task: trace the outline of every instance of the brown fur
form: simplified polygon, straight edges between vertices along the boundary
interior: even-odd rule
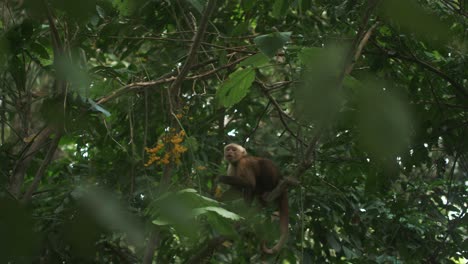
[[[221,176],[219,181],[233,186],[236,188],[243,190],[245,201],[250,204],[256,196],[262,205],[266,204],[263,197],[273,190],[278,185],[280,178],[279,170],[271,160],[259,157],[247,156],[247,152],[242,146],[235,144],[228,144],[224,149],[224,158],[229,163],[227,171],[227,176]],[[262,248],[265,253],[273,254],[279,251],[286,242],[288,234],[288,204],[287,191],[285,190],[277,200],[280,213],[280,228],[281,234],[279,242],[272,248],[267,248],[265,244],[262,245]]]

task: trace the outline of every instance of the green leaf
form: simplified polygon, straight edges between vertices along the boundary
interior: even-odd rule
[[[350,90],[354,92],[357,92],[361,88],[363,84],[357,79],[349,75],[346,75],[343,81],[343,86],[345,89],[346,90]]]
[[[204,6],[206,2],[207,1],[195,0],[189,0],[188,2],[201,14],[203,12]]]
[[[152,223],[159,226],[164,226],[169,225],[169,222],[163,220],[157,219],[155,220],[153,220]]]
[[[285,45],[290,39],[292,32],[274,32],[274,33],[263,35],[258,36],[254,38],[254,42],[257,46],[261,52],[262,52],[269,57],[272,57],[276,55],[277,51]]]
[[[383,18],[395,23],[404,31],[408,33],[413,33],[423,39],[435,40],[437,42],[443,41],[444,42],[450,38],[450,33],[451,31],[449,25],[444,22],[438,15],[429,12],[415,0],[395,0],[391,1],[381,1],[380,7],[379,9]]]
[[[106,13],[105,9],[98,5],[96,6],[96,10],[100,18],[105,19],[106,15]]]
[[[216,213],[210,213],[212,214],[207,214],[207,221],[217,233],[218,231],[220,235],[228,237],[235,237],[239,235],[231,221],[228,219],[223,218],[219,217]]]
[[[377,81],[367,81],[364,86],[356,92],[357,111],[356,122],[359,133],[359,142],[361,147],[374,158],[384,159],[400,155],[406,148],[411,141],[411,136],[413,128],[413,121],[411,117],[410,108],[403,96],[398,94],[392,86],[383,82]]]
[[[255,72],[253,68],[249,67],[247,68],[238,70],[230,74],[227,80],[226,79],[217,92],[216,97],[219,101],[224,107],[229,107],[241,101],[245,97],[255,78]]]
[[[45,59],[46,60],[50,59],[49,53],[48,52],[45,47],[40,44],[36,42],[32,43],[30,48],[34,53],[38,54],[41,59]]]
[[[196,138],[194,137],[187,137],[185,141],[185,145],[189,148],[188,149],[195,152],[196,150],[197,152],[199,148],[199,144]]]
[[[209,202],[211,204],[219,204],[219,202],[208,197],[202,195],[197,192],[198,191],[192,188],[188,188],[178,192],[177,194],[181,195],[184,194],[192,195],[191,199],[193,200],[196,199],[201,199],[201,203],[202,201],[204,205],[208,203],[205,202]]]
[[[300,52],[298,56],[300,61],[303,65],[309,66],[313,65],[318,62],[316,61],[319,59],[323,57],[324,50],[323,48],[313,47],[309,47],[307,48],[303,48]]]
[[[254,67],[256,68],[264,65],[268,63],[270,59],[262,53],[258,53],[248,58],[240,63],[239,65],[243,67],[250,66]]]
[[[238,220],[242,219],[242,217],[223,208],[219,207],[211,206],[207,206],[209,207],[198,208],[194,209],[193,213],[197,216],[204,214],[208,212],[212,212],[216,213],[221,216],[228,219],[234,220]]]
[[[278,19],[284,16],[286,13],[288,9],[288,1],[286,0],[276,0],[273,5],[272,13],[273,17],[278,18]]]
[[[328,235],[327,233],[327,240],[329,244],[336,252],[340,252],[341,250],[341,246],[339,242],[337,240],[333,234],[329,233]]]
[[[197,191],[195,189],[191,188],[188,188],[186,189],[181,190],[177,193],[181,194],[186,193],[195,193],[196,195]]]
[[[345,246],[343,246],[344,254],[345,254],[347,259],[352,259],[357,257],[357,254],[347,247]]]
[[[304,67],[301,68],[301,72],[302,82],[295,91],[296,103],[296,115],[305,121],[316,123],[329,124],[337,118],[339,112],[342,107],[344,99],[343,89],[340,88],[339,78],[342,67],[342,59],[345,53],[345,47],[335,46],[324,48],[317,48],[315,47],[302,49],[299,54],[299,60]]]

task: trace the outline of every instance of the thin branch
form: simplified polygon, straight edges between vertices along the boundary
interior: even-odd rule
[[[367,8],[363,17],[360,22],[358,32],[352,43],[351,47],[348,53],[345,58],[343,66],[344,66],[339,79],[340,86],[347,73],[351,72],[354,65],[356,61],[360,56],[362,49],[367,42],[366,37],[366,32],[372,32],[373,31],[366,30],[368,24],[371,16],[378,3],[378,0],[367,0]],[[369,34],[368,38],[370,37],[370,33]],[[362,46],[360,50],[361,44]]]
[[[64,47],[59,34],[53,15],[52,11],[48,4],[46,0],[43,0],[43,4],[45,8],[47,13],[47,17],[49,24],[54,56],[54,61],[53,63],[54,67],[58,67],[58,63],[64,54]],[[55,86],[55,93],[65,95],[66,93],[66,81],[60,77],[56,75]]]
[[[318,143],[318,141],[322,133],[322,128],[317,130],[316,130],[314,135],[311,140],[305,153],[304,158],[302,162],[294,174],[294,178],[298,178],[308,169],[309,169],[315,159],[315,155],[316,147]]]
[[[131,83],[116,90],[112,92],[108,95],[101,98],[97,100],[97,104],[103,104],[107,102],[125,94],[132,91],[138,91],[143,88],[153,87],[158,85],[172,82],[176,80],[176,72],[169,74],[171,75],[173,74],[174,76],[159,79],[154,81],[144,82],[137,82]],[[250,57],[252,55],[248,55],[240,58],[230,63],[224,65],[215,69],[207,71],[203,73],[197,75],[191,76],[184,78],[187,80],[194,80],[207,77],[217,73],[222,70],[233,66]]]
[[[260,115],[256,123],[256,125],[249,134],[245,138],[242,144],[243,145],[245,145],[247,143],[247,139],[248,139],[256,132],[260,125],[260,123],[266,113],[267,113],[269,106],[270,108],[271,102],[269,101],[263,112]]]
[[[46,169],[52,160],[54,154],[57,149],[61,136],[58,132],[55,136],[55,137],[51,143],[47,153],[44,159],[36,173],[33,181],[31,185],[27,191],[24,195],[21,201],[25,204],[29,203],[33,194],[36,190],[38,187],[41,180],[44,175]]]
[[[19,160],[15,167],[12,178],[11,177],[10,189],[11,193],[17,197],[19,196],[24,179],[25,174],[34,156],[44,144],[52,133],[53,129],[49,127],[46,127],[37,134],[33,141]]]
[[[375,46],[385,53],[388,57],[395,58],[408,61],[413,62],[434,73],[451,84],[456,90],[457,92],[466,98],[468,98],[468,92],[467,92],[462,84],[460,84],[447,74],[438,68],[425,61],[421,60],[414,55],[413,56],[409,56],[398,53],[386,49],[380,46],[375,42],[373,42],[374,46]]]
[[[157,245],[159,241],[159,230],[154,230],[156,229],[152,230],[149,238],[148,239],[148,243],[146,246],[142,262],[144,264],[151,264],[154,255],[154,251],[156,250]]]
[[[196,53],[199,48],[208,24],[209,19],[215,7],[216,0],[209,0],[202,17],[198,30],[193,38],[193,42],[191,46],[186,60],[179,74],[172,84],[170,88],[169,87],[169,92],[174,96],[178,96],[180,91],[180,87],[183,81],[188,74],[196,57]]]
[[[108,36],[92,35],[88,35],[88,36],[101,39],[104,38],[116,39],[123,40],[121,39],[138,40],[151,40],[171,42],[181,43],[193,43],[193,39],[171,38],[166,37],[146,36],[137,37],[133,36]],[[208,46],[221,49],[222,50],[230,51],[240,53],[252,54],[257,52],[253,50],[247,50],[246,48],[254,46],[253,44],[244,45],[240,46],[230,47],[223,46],[207,42],[201,42],[201,45],[206,46]]]
[[[359,44],[355,52],[353,61],[350,63],[346,69],[345,73],[348,74],[350,74],[353,69],[356,62],[358,60],[362,53],[364,46],[367,44],[370,37],[375,28],[377,27],[378,23],[375,23],[364,35]]]
[[[269,100],[273,105],[277,111],[279,116],[280,120],[284,127],[289,133],[292,136],[298,141],[302,144],[305,145],[304,141],[297,136],[289,127],[285,120],[284,121],[284,116],[289,117],[287,118],[293,119],[290,117],[284,112],[279,104],[268,91],[264,83],[261,82],[257,80],[255,82],[259,85],[262,91]]]

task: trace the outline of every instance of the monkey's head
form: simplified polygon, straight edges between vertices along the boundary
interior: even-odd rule
[[[247,155],[247,152],[245,148],[237,144],[232,143],[227,145],[224,148],[224,156],[225,160],[231,164],[236,162],[243,157]]]

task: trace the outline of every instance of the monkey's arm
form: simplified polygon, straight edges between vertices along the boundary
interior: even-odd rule
[[[227,184],[235,187],[246,188],[251,186],[251,184],[245,179],[239,177],[231,176],[220,176],[219,178],[219,182]]]

